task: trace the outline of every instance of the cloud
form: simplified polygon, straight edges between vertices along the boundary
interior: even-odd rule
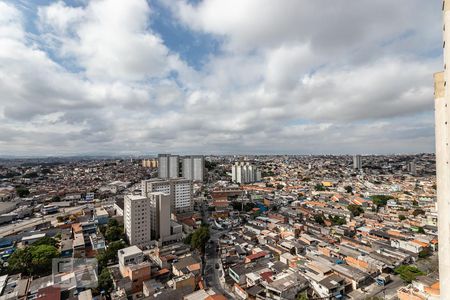
[[[194,69],[166,44],[164,33],[155,30],[156,0],[105,0],[89,1],[76,7],[62,0],[45,6],[34,6],[25,12],[13,2],[0,1],[0,146],[2,154],[45,155],[49,154],[174,152],[181,153],[374,153],[433,151],[433,108],[432,73],[441,68],[440,45],[440,3],[436,0],[431,3],[420,1],[352,1],[351,10],[348,1],[272,1],[260,0],[234,1],[204,0],[195,4],[185,1],[168,1],[160,2],[173,13],[170,21],[182,25],[194,35],[204,33],[211,35],[220,45],[219,50],[202,58],[202,67]]]

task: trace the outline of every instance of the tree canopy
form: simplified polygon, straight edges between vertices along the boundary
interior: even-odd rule
[[[400,278],[406,282],[407,283],[411,283],[417,277],[426,274],[416,267],[411,265],[403,265],[394,269],[395,273],[400,275]]]
[[[354,204],[351,204],[347,206],[347,208],[352,214],[352,215],[356,217],[357,216],[358,216],[365,212],[364,211],[362,207],[358,205]]]

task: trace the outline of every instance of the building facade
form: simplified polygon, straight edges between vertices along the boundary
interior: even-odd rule
[[[190,212],[193,208],[192,185],[192,181],[187,179],[170,179],[166,180],[160,179],[152,179],[148,180],[141,181],[142,196],[144,197],[153,192],[161,192],[169,195],[171,211],[175,213]]]
[[[232,167],[232,180],[233,182],[243,184],[256,182],[261,180],[261,173],[257,167],[248,163],[240,162],[242,163],[236,162]]]
[[[144,246],[149,245],[151,241],[163,239],[171,234],[170,213],[170,200],[169,195],[161,192],[154,192],[152,193],[147,193],[146,196],[132,195],[126,195],[124,201],[124,221],[125,233],[130,245]]]
[[[182,177],[196,182],[202,182],[204,181],[205,173],[205,161],[203,156],[186,156],[182,158]]]
[[[169,178],[169,162],[170,154],[159,154],[158,157],[158,178],[162,178],[164,179]]]
[[[450,49],[449,45],[450,41],[450,1],[443,1],[443,15],[444,21],[443,32],[444,72],[436,73],[434,76],[435,117],[436,164],[437,203],[438,211],[438,229],[439,251],[439,265],[440,295],[450,295],[450,206],[449,202],[450,188],[450,152],[449,145],[450,133],[448,121],[449,121],[449,110],[447,107],[450,101],[450,93],[449,86],[445,83],[450,80],[450,73],[446,66],[450,64]]]
[[[361,155],[354,155],[353,158],[353,169],[356,170],[361,170],[362,168],[362,159]]]

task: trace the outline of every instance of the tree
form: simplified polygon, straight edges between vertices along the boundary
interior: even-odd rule
[[[22,249],[18,249],[12,254],[8,260],[8,270],[10,274],[23,273],[30,276],[32,264],[32,257],[29,246],[26,248]]]
[[[327,190],[325,186],[322,185],[324,184],[319,183],[315,185],[315,190],[318,191],[325,191]]]
[[[33,247],[35,247],[41,245],[49,245],[55,247],[56,247],[58,243],[56,239],[46,236],[41,238],[40,239],[33,243]]]
[[[352,215],[356,217],[357,216],[358,216],[365,212],[364,211],[362,207],[358,205],[354,204],[351,204],[347,206],[347,208],[352,214]]]
[[[123,229],[120,227],[112,226],[114,227],[108,227],[105,233],[105,235],[106,239],[110,242],[117,241],[123,238]]]
[[[117,220],[113,218],[109,219],[108,223],[108,227],[119,227],[119,224]]]
[[[402,221],[406,220],[406,217],[403,215],[399,215],[399,220]]]
[[[370,197],[375,205],[378,207],[381,207],[386,205],[388,200],[393,199],[393,197],[392,196],[382,195],[374,195]]]
[[[57,202],[61,201],[61,200],[60,196],[56,195],[52,197],[51,201],[53,202]]]
[[[203,253],[205,248],[205,246],[208,241],[210,237],[209,230],[209,228],[205,226],[201,226],[200,228],[193,232],[191,240],[191,247],[195,249],[197,249]]]
[[[109,271],[107,268],[104,268],[101,272],[98,278],[98,286],[99,290],[109,294],[111,291],[113,287],[113,283],[110,272]]]
[[[107,256],[109,260],[117,261],[117,252],[122,249],[126,247],[126,245],[124,241],[122,240],[117,241],[112,242],[108,245],[107,252]]]
[[[194,234],[190,233],[183,241],[185,244],[190,245],[192,240],[192,235]]]
[[[394,269],[395,273],[400,275],[400,278],[406,282],[407,283],[411,283],[417,277],[426,274],[416,267],[411,265],[403,265]]]
[[[412,216],[424,215],[425,213],[425,211],[419,208],[417,209],[415,209],[412,214],[414,215]]]
[[[418,227],[418,231],[416,232],[423,234],[425,233],[425,231],[423,227]]]
[[[346,224],[346,219],[342,217],[336,216],[330,216],[330,218],[329,218],[333,225],[342,225]]]
[[[16,191],[17,195],[21,198],[28,196],[30,193],[30,192],[27,188],[20,186],[21,187],[16,187]]]
[[[317,223],[322,225],[323,223],[324,225],[324,219],[322,215],[318,214],[314,215],[314,221]]]
[[[347,186],[343,188],[345,189],[348,194],[349,192],[349,194],[353,192],[353,188],[351,186]]]
[[[35,246],[33,245],[30,250],[32,258],[32,274],[47,274],[51,271],[52,267],[52,259],[59,256],[58,250],[54,246],[48,245],[41,245]]]

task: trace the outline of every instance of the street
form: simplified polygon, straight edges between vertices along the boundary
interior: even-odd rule
[[[20,232],[26,229],[48,221],[54,221],[59,216],[63,216],[82,209],[85,205],[73,207],[65,208],[63,212],[60,212],[55,214],[43,216],[39,218],[35,218],[28,220],[24,220],[19,223],[11,224],[0,227],[0,237],[4,237],[10,235]]]

